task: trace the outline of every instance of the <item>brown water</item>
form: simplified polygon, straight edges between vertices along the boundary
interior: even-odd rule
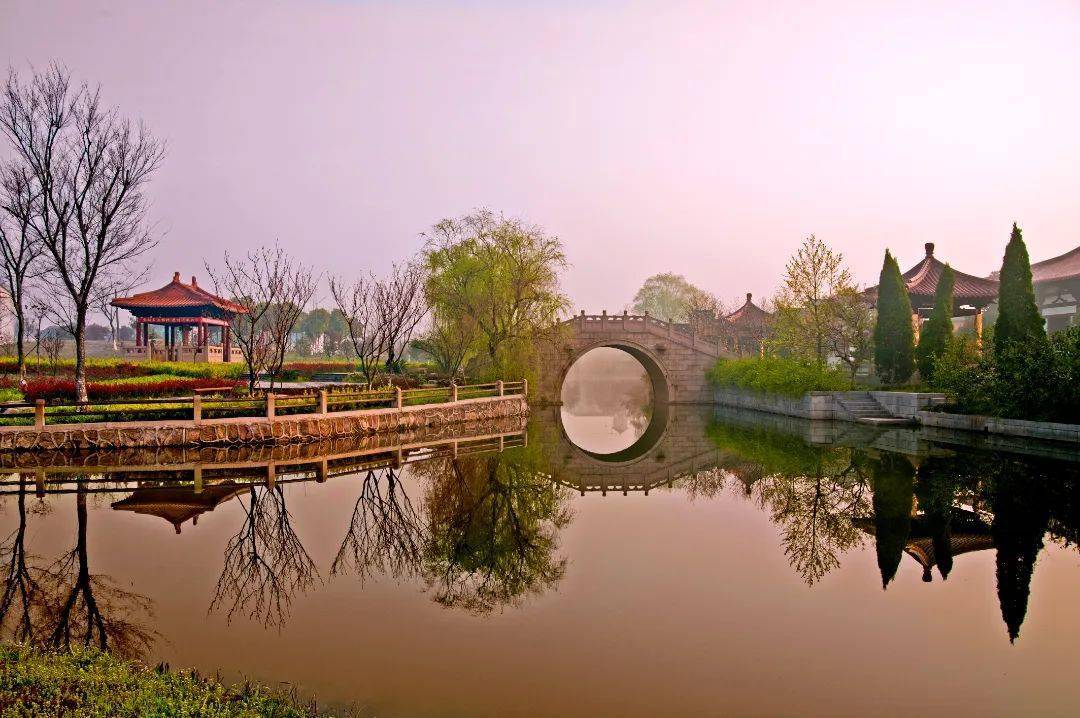
[[[667,412],[658,439],[617,459],[583,451],[566,438],[594,431],[594,447],[610,441],[611,423],[575,422],[573,414],[536,410],[526,431],[519,425],[462,427],[435,437],[357,442],[284,450],[0,458],[7,469],[0,506],[3,566],[21,557],[32,581],[27,624],[17,600],[2,618],[6,639],[26,632],[46,643],[67,625],[72,643],[85,635],[92,595],[110,649],[235,678],[289,684],[329,705],[390,717],[434,716],[901,715],[1071,715],[1080,693],[1074,656],[1080,641],[1079,471],[1054,448],[1034,444],[1015,454],[968,446],[973,436],[861,429],[683,407]],[[198,467],[203,491],[192,484]]]

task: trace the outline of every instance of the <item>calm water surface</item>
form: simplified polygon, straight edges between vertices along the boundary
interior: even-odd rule
[[[80,641],[105,635],[112,650],[226,676],[293,685],[326,705],[358,707],[378,716],[615,716],[1008,714],[1073,715],[1080,693],[1075,655],[1080,638],[1079,470],[1070,458],[1039,444],[1011,454],[969,444],[973,436],[865,429],[687,407],[606,416],[564,410],[534,411],[528,424],[466,426],[435,436],[271,450],[0,457],[5,472],[0,507],[4,576],[17,576],[3,620],[4,637]]]

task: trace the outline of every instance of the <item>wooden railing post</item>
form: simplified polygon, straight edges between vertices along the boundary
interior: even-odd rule
[[[522,380],[522,396],[527,398],[528,392],[528,379],[526,378]]]
[[[43,429],[45,426],[45,402],[42,398],[35,401],[34,414],[34,424],[36,429]]]
[[[274,394],[268,392],[266,395],[266,416],[267,420],[271,420],[275,419],[276,411],[276,398]]]
[[[458,401],[458,387],[456,383],[452,382],[450,387],[451,391],[451,396],[450,401],[453,403]]]
[[[202,422],[202,395],[195,394],[192,398],[193,419],[194,425],[200,425]]]
[[[403,392],[401,386],[395,386],[395,407],[399,409],[403,408]]]
[[[504,396],[504,383],[501,379],[496,382],[497,391],[497,395],[500,397]]]
[[[327,414],[328,400],[328,393],[326,389],[321,389],[318,393],[318,413],[323,415]]]

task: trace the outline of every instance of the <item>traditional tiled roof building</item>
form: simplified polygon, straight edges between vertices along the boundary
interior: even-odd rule
[[[180,272],[175,272],[172,282],[159,289],[112,300],[111,305],[130,311],[136,318],[136,338],[134,346],[126,347],[127,355],[138,358],[184,361],[227,362],[240,360],[239,352],[232,350],[231,323],[235,315],[247,312],[243,306],[218,296],[198,286],[195,276],[188,285],[181,281]],[[164,327],[164,341],[160,347],[151,337],[151,327],[156,325]]]
[[[1046,321],[1047,331],[1057,331],[1080,323],[1078,316],[1080,312],[1080,246],[1063,254],[1031,265],[1033,282],[1040,310]]]

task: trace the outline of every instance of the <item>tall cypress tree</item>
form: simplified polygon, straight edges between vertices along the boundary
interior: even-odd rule
[[[936,357],[943,352],[949,339],[953,335],[952,313],[953,315],[955,275],[950,266],[946,265],[938,282],[935,295],[935,303],[930,317],[922,328],[916,352],[918,367],[923,382],[932,382]]]
[[[994,357],[999,360],[1011,348],[1028,344],[1033,340],[1046,340],[1045,321],[1040,314],[1035,300],[1029,256],[1019,228],[1014,222],[1010,239],[1005,251],[999,278],[999,310],[994,332]]]
[[[914,370],[914,335],[910,299],[896,260],[887,249],[879,279],[877,305],[877,317],[874,329],[874,354],[876,371],[885,383],[900,383],[908,380]]]

